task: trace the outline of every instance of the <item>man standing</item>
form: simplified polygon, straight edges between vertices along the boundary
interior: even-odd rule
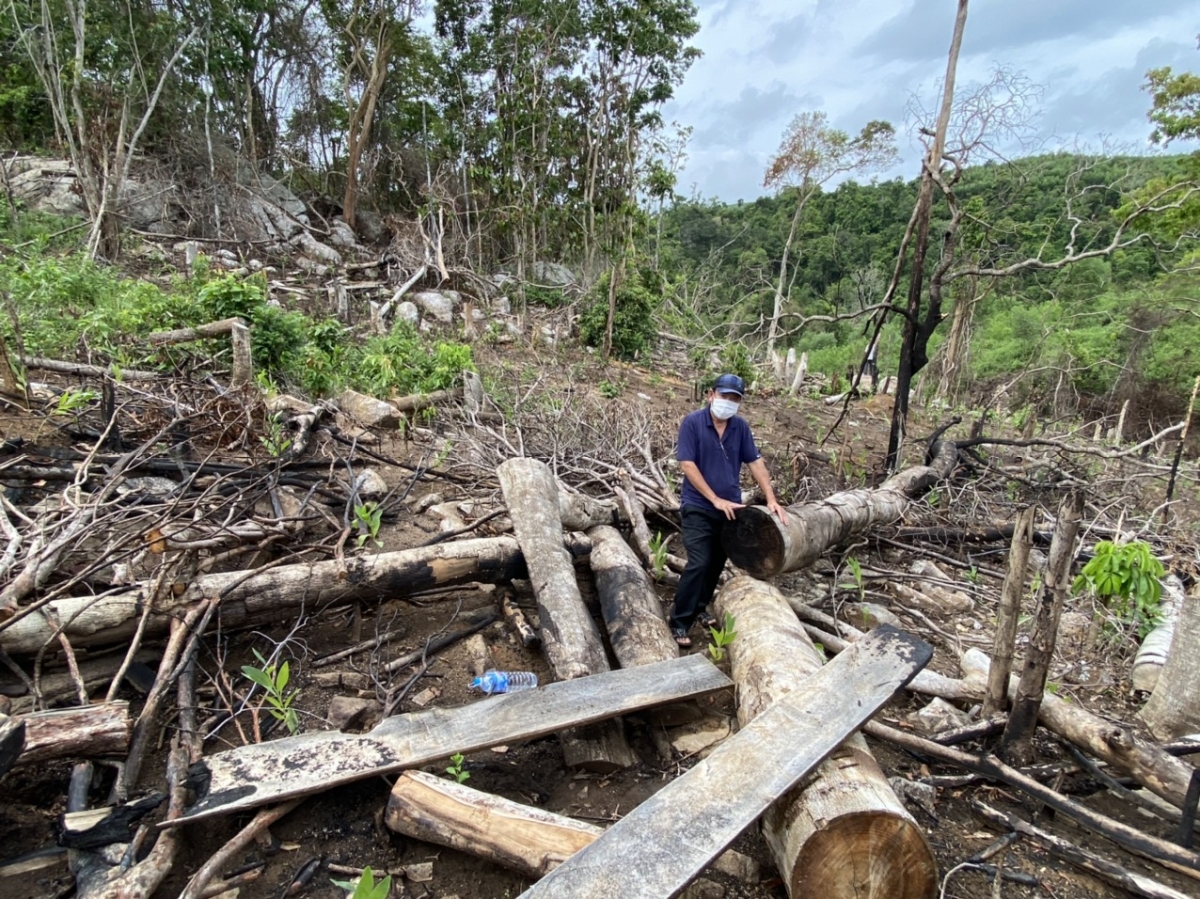
[[[746,463],[766,499],[767,508],[786,525],[787,515],[776,499],[767,468],[754,442],[748,423],[736,414],[746,390],[743,380],[735,374],[722,374],[707,393],[707,406],[686,416],[679,430],[677,457],[686,480],[681,491],[681,516],[683,537],[688,562],[678,585],[670,625],[673,638],[682,647],[692,646],[688,631],[698,619],[704,627],[714,627],[717,621],[707,610],[727,558],[721,539],[725,521],[735,519],[736,510],[742,507],[740,481],[741,466]]]

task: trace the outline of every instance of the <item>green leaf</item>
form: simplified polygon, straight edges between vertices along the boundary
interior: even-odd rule
[[[275,689],[274,682],[265,671],[249,665],[245,665],[241,668],[243,675],[267,691],[271,691]]]

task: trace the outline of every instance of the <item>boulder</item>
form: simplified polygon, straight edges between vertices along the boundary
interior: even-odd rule
[[[390,403],[347,389],[338,397],[338,406],[342,412],[368,427],[397,427],[402,417],[400,411]]]
[[[532,280],[539,284],[557,287],[567,286],[576,283],[576,278],[573,272],[565,266],[560,264],[539,261],[534,263]]]
[[[364,241],[371,244],[383,244],[388,242],[392,234],[381,216],[370,210],[357,210],[355,216],[355,229],[359,237]]]
[[[454,303],[450,296],[438,291],[422,291],[412,295],[413,302],[438,322],[444,324],[451,324],[453,320]]]
[[[415,327],[418,323],[420,319],[420,314],[417,305],[411,301],[405,300],[398,304],[395,311],[395,318],[397,322],[403,321]]]

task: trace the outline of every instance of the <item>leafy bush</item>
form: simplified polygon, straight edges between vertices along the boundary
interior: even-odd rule
[[[551,309],[558,308],[567,304],[568,300],[563,290],[559,288],[532,284],[525,284],[523,289],[526,303]]]
[[[1148,544],[1143,541],[1134,541],[1124,544],[1118,544],[1111,541],[1098,541],[1093,557],[1083,568],[1072,587],[1077,593],[1089,590],[1109,606],[1121,622],[1135,626],[1139,637],[1143,637],[1157,625],[1160,617],[1161,579],[1165,572],[1164,566],[1152,553]]]
[[[612,331],[612,352],[621,359],[632,359],[653,346],[657,335],[655,316],[661,297],[645,286],[646,276],[634,269],[617,288]],[[587,345],[600,348],[604,343],[608,319],[611,273],[605,273],[589,294],[589,300],[579,319],[580,338]]]
[[[474,369],[471,347],[443,340],[435,344],[432,352],[422,343],[415,330],[407,324],[397,324],[389,334],[371,338],[359,352],[347,354],[351,386],[375,395],[385,395],[394,391],[403,394],[432,391],[451,388],[463,369]]]

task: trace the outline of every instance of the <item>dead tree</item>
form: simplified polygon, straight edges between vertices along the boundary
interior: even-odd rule
[[[1011,667],[1015,638],[1030,552],[1032,546],[1034,507],[1030,506],[1019,513],[1012,537],[1007,573],[1002,588],[997,620],[987,698],[983,710],[983,717],[988,718],[1007,707],[1007,688]]]
[[[844,899],[865,895],[918,899],[932,895],[937,885],[937,866],[923,832],[896,796],[862,736],[855,733],[837,749],[797,788],[774,803],[762,819],[762,830],[791,897],[808,896]],[[738,636],[730,648],[733,679],[737,685],[739,722],[743,727],[775,701],[797,687],[824,664],[781,593],[772,586],[745,576],[731,580],[720,592],[716,601],[720,613],[734,616]]]
[[[601,636],[582,599],[570,557],[563,547],[563,533],[559,505],[560,489],[548,466],[532,458],[514,458],[503,463],[496,469],[538,603],[542,641],[546,658],[557,680],[568,680],[610,670]],[[566,764],[608,771],[637,764],[637,758],[628,745],[620,722],[606,722],[561,735]]]
[[[1050,550],[1046,577],[1040,595],[1032,633],[1017,691],[1001,744],[1001,752],[1009,761],[1024,765],[1031,764],[1033,755],[1032,740],[1048,676],[1064,602],[1071,585],[1071,571],[1083,502],[1081,493],[1076,491],[1068,495],[1061,503]]]

